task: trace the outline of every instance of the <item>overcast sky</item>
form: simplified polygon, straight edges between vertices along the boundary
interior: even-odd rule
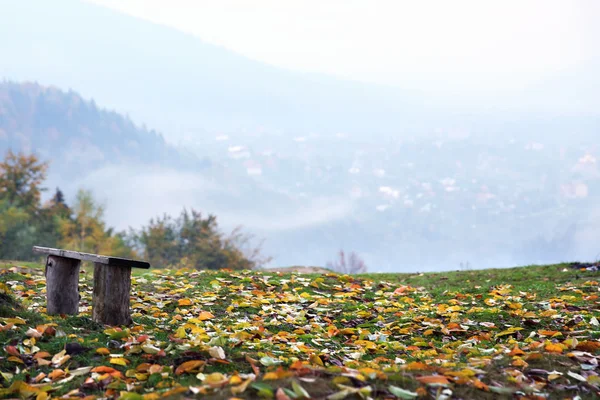
[[[206,41],[226,47],[254,59],[295,70],[323,72],[352,79],[398,85],[411,88],[462,89],[514,89],[584,63],[597,55],[600,30],[595,25],[600,18],[600,0],[508,0],[498,1],[466,0],[426,0],[412,1],[390,0],[99,0],[86,0],[196,35]]]

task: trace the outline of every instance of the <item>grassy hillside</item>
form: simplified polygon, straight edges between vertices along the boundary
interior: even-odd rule
[[[80,316],[45,316],[45,282],[41,268],[6,263],[0,266],[0,288],[4,301],[0,309],[0,398],[72,396],[117,397],[129,399],[172,397],[312,399],[375,398],[480,398],[596,398],[600,392],[598,362],[600,358],[599,287],[597,272],[567,265],[537,266],[508,269],[429,274],[370,274],[362,276],[284,274],[265,271],[227,272],[151,270],[134,276],[131,303],[135,325],[125,328],[101,326],[90,320],[91,273],[85,270],[80,277]]]

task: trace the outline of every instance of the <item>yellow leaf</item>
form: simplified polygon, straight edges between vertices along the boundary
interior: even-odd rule
[[[525,328],[512,327],[508,329],[497,334],[496,333],[496,337],[511,335],[517,332],[518,331],[522,330]]]
[[[4,283],[0,282],[0,293],[9,294],[11,293],[11,289]]]
[[[22,325],[26,324],[26,321],[21,318],[17,317],[15,318],[5,318],[3,319],[6,324]]]
[[[322,359],[317,355],[316,354],[312,354],[309,359],[311,364],[315,365],[324,366]]]
[[[117,365],[126,366],[128,365],[129,361],[124,358],[120,357],[114,357],[110,359],[110,363],[113,364]]]
[[[36,400],[47,400],[49,397],[48,393],[43,391],[40,391],[36,397]]]
[[[184,326],[180,326],[176,331],[175,336],[176,338],[183,339],[187,337],[187,335],[186,330]]]
[[[275,380],[279,379],[279,375],[275,372],[267,372],[263,377],[262,379],[265,380]]]
[[[207,375],[203,383],[210,385],[212,387],[219,387],[225,385],[229,380],[226,376],[221,373],[217,372]]]
[[[558,331],[544,330],[539,330],[538,333],[541,336],[549,336],[551,337],[562,336],[562,333]]]
[[[377,348],[377,345],[373,342],[365,340],[359,340],[355,341],[355,344],[369,350],[373,349],[373,350]]]
[[[451,371],[443,373],[447,376],[452,376],[462,378],[470,378],[475,376],[476,374],[474,370],[467,368],[464,369],[460,371]]]
[[[517,302],[511,303],[510,302],[506,304],[508,304],[509,308],[516,310],[518,309],[522,309],[523,305],[520,303],[515,303]]]
[[[600,376],[594,375],[589,375],[587,378],[587,383],[592,384],[590,385],[600,386]]]

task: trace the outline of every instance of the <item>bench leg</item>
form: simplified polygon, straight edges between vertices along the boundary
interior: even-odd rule
[[[79,296],[78,285],[80,266],[80,260],[50,255],[47,259],[45,270],[46,282],[47,315],[67,314],[74,315],[78,314],[79,302]]]
[[[131,267],[111,266],[95,263],[94,268],[93,298],[92,313],[92,319],[102,324],[114,326],[128,325],[132,324],[130,312]]]

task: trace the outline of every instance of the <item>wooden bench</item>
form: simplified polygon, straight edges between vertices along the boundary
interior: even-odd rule
[[[130,313],[131,268],[150,268],[150,264],[146,262],[66,250],[34,246],[32,252],[47,255],[45,271],[46,280],[47,314],[51,315],[62,314],[77,315],[79,306],[79,292],[78,287],[79,273],[81,261],[89,261],[94,263],[92,311],[92,319],[97,322],[108,325],[130,325],[132,321]]]

